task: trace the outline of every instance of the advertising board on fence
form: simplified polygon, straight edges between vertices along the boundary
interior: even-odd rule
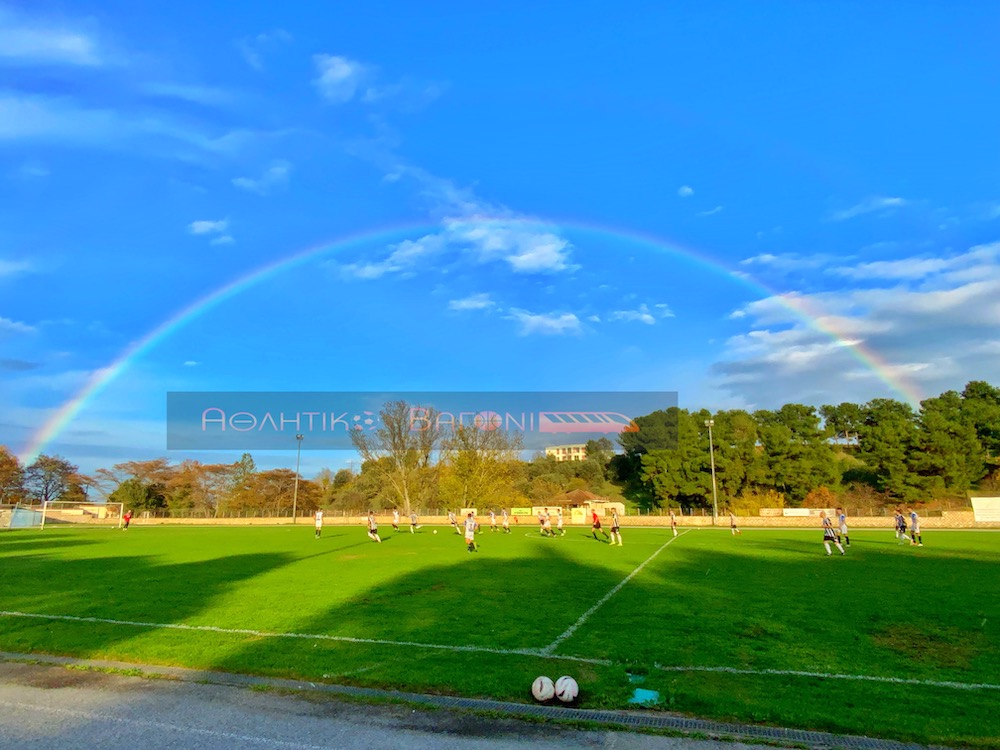
[[[1000,497],[977,497],[971,499],[974,515],[975,522],[1000,522]]]

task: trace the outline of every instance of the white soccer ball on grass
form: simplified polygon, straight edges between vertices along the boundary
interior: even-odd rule
[[[574,678],[567,676],[562,676],[556,682],[554,686],[555,695],[562,703],[572,703],[578,697],[579,691],[578,685]]]
[[[551,700],[555,694],[555,687],[551,679],[546,676],[539,676],[534,681],[531,688],[532,694],[537,701],[542,702]]]

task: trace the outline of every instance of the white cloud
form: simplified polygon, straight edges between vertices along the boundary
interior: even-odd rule
[[[211,245],[226,245],[231,244],[235,242],[234,238],[231,235],[225,234],[213,238],[210,242]]]
[[[857,217],[865,214],[899,208],[908,205],[908,201],[900,197],[893,197],[876,196],[867,199],[855,205],[843,210],[833,212],[829,218],[832,221],[841,221]]]
[[[484,217],[471,217],[459,219],[447,219],[444,223],[449,242],[470,247],[483,263],[498,258],[506,262],[515,273],[544,273],[562,271],[569,268],[568,256],[571,248],[569,241],[541,226],[515,219],[495,219]]]
[[[654,325],[657,319],[651,314],[647,305],[642,303],[637,310],[622,310],[612,312],[609,318],[612,321],[641,322],[648,325]]]
[[[199,365],[200,363],[198,361],[192,360],[187,360],[182,364],[186,367],[194,367]]]
[[[35,327],[25,323],[0,316],[0,338],[7,338],[14,335],[29,334],[38,331]]]
[[[703,211],[696,213],[696,217],[706,217],[714,215],[719,213],[723,211],[724,207],[722,205],[718,205],[713,208]]]
[[[733,312],[729,318],[746,326],[746,332],[730,338],[724,358],[715,367],[721,386],[755,403],[864,401],[875,396],[902,397],[878,379],[887,377],[899,381],[907,392],[930,394],[960,388],[970,379],[1000,379],[1000,352],[986,343],[996,340],[996,321],[1000,320],[1000,243],[978,246],[958,255],[933,259],[915,257],[860,265],[853,274],[840,274],[848,281],[860,280],[864,284],[816,293],[794,293],[757,300]],[[870,286],[880,280],[886,285]]]
[[[658,303],[654,305],[657,311],[657,315],[662,318],[675,317],[674,313],[668,304],[664,303]]]
[[[256,179],[245,177],[234,178],[231,182],[235,187],[262,195],[287,187],[291,170],[291,164],[285,161],[275,161],[266,169],[260,177]]]
[[[27,260],[5,260],[0,257],[0,278],[7,276],[11,276],[22,273],[26,273],[34,270],[31,262]]]
[[[601,319],[599,315],[594,314],[587,317],[587,322],[597,323],[601,322]]]
[[[0,7],[0,64],[5,63],[44,65],[62,65],[94,67],[104,63],[96,41],[87,33],[54,25],[47,25],[39,20],[30,20],[15,17]]]
[[[199,220],[191,222],[188,226],[189,232],[196,235],[206,234],[223,233],[227,231],[228,227],[228,219],[222,219],[220,220]]]
[[[471,295],[463,299],[451,300],[448,305],[448,309],[455,311],[459,311],[482,310],[491,308],[496,305],[488,293],[480,293]]]
[[[318,75],[314,83],[324,98],[333,103],[345,103],[353,99],[358,90],[370,74],[369,68],[361,63],[342,56],[323,54],[313,55],[313,59]]]
[[[235,43],[246,63],[259,72],[264,70],[263,54],[265,50],[272,48],[278,43],[289,43],[293,40],[290,33],[282,29],[276,29],[271,31],[244,38]]]
[[[689,197],[694,194],[694,190],[688,185],[684,185],[677,189],[677,196],[684,198]]]
[[[507,317],[514,320],[520,324],[520,335],[525,336],[533,334],[548,335],[557,335],[578,334],[582,332],[581,323],[575,314],[569,313],[534,313],[524,310],[512,308]]]
[[[414,240],[406,240],[391,247],[392,253],[384,260],[331,266],[338,267],[343,277],[361,280],[374,280],[389,274],[411,272],[421,261],[442,251],[447,241],[440,235],[431,234]]]

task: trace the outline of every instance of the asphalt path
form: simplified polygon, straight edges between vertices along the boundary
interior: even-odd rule
[[[512,719],[490,718],[445,709],[425,710],[390,704],[355,703],[328,696],[300,695],[242,687],[134,677],[48,665],[0,662],[0,747],[4,750],[192,750],[295,750],[397,748],[412,750],[551,750],[590,748],[696,750],[742,750],[746,744],[634,734],[620,731],[585,731]]]

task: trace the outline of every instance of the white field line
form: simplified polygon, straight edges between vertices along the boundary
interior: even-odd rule
[[[462,646],[417,643],[413,642],[358,638],[319,634],[281,633],[207,626],[138,622],[101,618],[0,611],[0,616],[62,621],[98,623],[139,627],[171,629],[276,638],[289,638],[435,649],[456,652],[488,653],[506,656],[523,656],[604,666],[609,666],[614,663],[610,660],[544,653],[541,649],[502,649],[468,645]],[[1000,690],[1000,684],[924,680],[877,676],[767,669],[743,669],[727,667],[695,666],[667,666],[654,664],[652,668],[666,672],[709,672],[757,676],[789,676],[927,686],[969,690]]]
[[[624,579],[620,582],[606,594],[565,631],[556,638],[553,642],[541,649],[542,655],[551,655],[558,646],[570,637],[600,608],[637,575],[669,545],[690,531],[690,528],[677,536],[671,538],[661,546],[649,557],[639,565]]]
[[[231,740],[277,748],[287,748],[291,750],[330,750],[328,745],[319,746],[259,736],[239,734],[226,731],[196,728],[184,723],[176,724],[130,717],[126,718],[117,717],[106,712],[92,712],[56,707],[44,706],[35,704],[0,701],[0,706],[21,710],[27,714],[38,711],[85,720],[93,720],[102,724],[114,723],[132,728],[136,727],[160,731],[165,730],[207,737]]]
[[[940,687],[964,690],[1000,690],[1000,684],[982,683],[964,683],[952,681],[939,681],[880,676],[825,673],[792,670],[762,669],[756,670],[725,667],[671,666],[653,665],[656,670],[671,672],[708,672],[760,676],[764,675],[787,676],[877,682],[884,683]]]

